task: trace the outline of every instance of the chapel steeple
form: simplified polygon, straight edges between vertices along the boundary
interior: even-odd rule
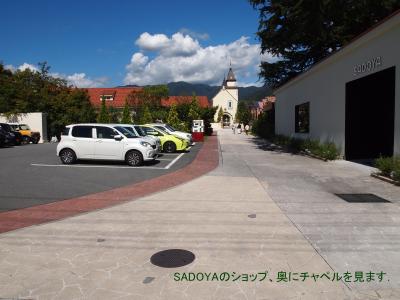
[[[225,84],[227,88],[237,88],[236,81],[236,79],[234,73],[232,69],[232,67],[230,67],[228,73],[227,77],[225,81],[226,84]]]

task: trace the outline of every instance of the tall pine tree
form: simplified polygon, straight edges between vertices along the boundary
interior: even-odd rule
[[[123,112],[121,123],[125,124],[129,124],[132,123],[132,119],[131,115],[130,108],[128,101],[126,99],[124,107]]]
[[[99,123],[109,123],[110,121],[110,115],[105,102],[105,98],[106,97],[102,96],[102,100],[101,105],[100,112],[98,116],[97,121]]]

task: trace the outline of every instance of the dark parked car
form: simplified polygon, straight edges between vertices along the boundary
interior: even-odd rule
[[[32,131],[28,125],[26,124],[13,123],[9,123],[10,127],[11,125],[12,130],[17,131],[22,135],[22,139],[21,143],[24,144],[29,144],[31,141],[33,144],[37,144],[39,142],[40,138],[40,133],[35,131]]]
[[[9,145],[20,145],[22,141],[22,136],[20,132],[13,130],[13,128],[8,124],[4,123],[0,123],[0,127],[7,133],[5,143]]]
[[[0,147],[2,147],[6,144],[6,140],[7,132],[3,129],[0,126]]]

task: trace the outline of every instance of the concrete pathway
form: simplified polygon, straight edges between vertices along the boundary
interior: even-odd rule
[[[348,245],[350,238],[358,238],[357,244],[370,243],[360,228],[355,232],[360,236],[351,236],[352,222],[363,222],[366,229],[369,207],[359,208],[346,207],[337,199],[328,195],[326,184],[332,178],[340,178],[339,182],[356,183],[367,178],[366,171],[341,163],[326,163],[302,157],[263,151],[255,144],[250,136],[235,135],[229,130],[221,130],[219,134],[221,155],[219,168],[206,175],[171,189],[109,208],[46,224],[24,228],[0,235],[0,298],[39,299],[399,299],[398,278],[391,264],[397,264],[398,255],[389,256],[389,261],[385,263],[380,259],[398,247],[399,208],[397,204],[373,207],[374,214],[370,222],[385,222],[381,229],[372,228],[371,235],[392,239],[392,249],[379,248],[379,255],[364,248],[352,252],[361,255],[361,260],[350,260],[343,251],[340,259],[326,249],[335,249],[333,244]],[[392,281],[383,285],[364,283],[356,286],[333,280],[294,280],[301,273],[333,275],[347,267],[351,270],[368,271],[369,265],[373,271],[386,271]],[[196,259],[190,265],[174,269],[159,268],[150,263],[150,257],[158,251],[175,248],[185,249],[195,253]],[[377,185],[389,190],[384,196],[395,197],[397,192],[387,185],[368,178],[367,186]],[[277,281],[278,272],[293,272],[291,282]],[[190,274],[197,275],[197,281],[181,280]],[[366,257],[370,263],[359,265]],[[319,204],[311,210],[310,202]],[[347,219],[344,227],[341,213]],[[354,208],[358,213],[354,215],[350,213]]]

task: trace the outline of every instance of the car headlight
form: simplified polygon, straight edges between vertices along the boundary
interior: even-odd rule
[[[151,149],[151,144],[147,142],[141,141],[140,144],[145,147],[150,147]]]

